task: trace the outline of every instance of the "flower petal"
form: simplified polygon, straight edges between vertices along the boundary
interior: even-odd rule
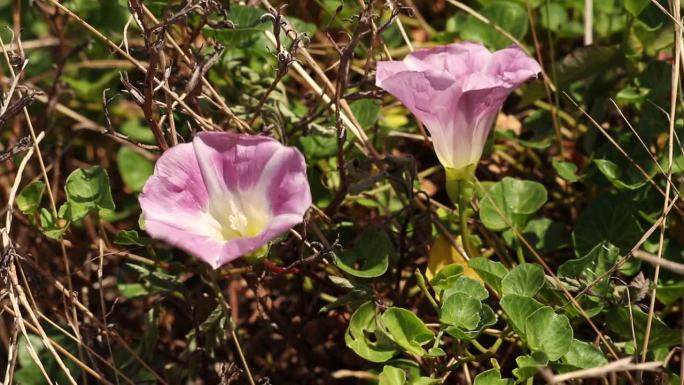
[[[220,234],[220,225],[205,211],[208,201],[208,195],[192,145],[188,143],[175,146],[164,153],[157,162],[154,173],[147,181],[139,198],[147,231],[152,237],[163,240],[173,245],[191,253],[208,262],[213,258],[214,252],[222,247],[221,242],[215,242],[214,238]]]
[[[446,71],[455,81],[465,75],[482,70],[493,55],[488,49],[479,43],[463,42],[437,47],[417,50],[405,58],[406,65],[413,70],[422,71]]]
[[[431,71],[420,72],[414,71],[405,71],[393,75],[387,78],[382,81],[376,80],[377,85],[393,95],[398,99],[413,113],[423,121],[436,120],[440,118],[434,115],[436,111],[448,110],[457,103],[460,93],[456,83],[447,75]]]
[[[306,173],[306,165],[304,157],[296,148],[280,146],[272,155],[263,168],[258,180],[253,189],[255,195],[261,194],[267,196],[271,211],[274,216],[289,214],[298,215],[301,221],[305,212],[312,204],[311,194]]]
[[[536,77],[541,71],[541,67],[535,60],[530,57],[518,46],[511,46],[511,47],[497,51],[493,54],[484,72],[497,76],[507,83],[512,88],[517,87],[531,78]]]
[[[227,132],[201,132],[196,135],[193,141],[193,145],[199,161],[205,182],[210,188],[210,193],[215,188],[217,192],[230,191],[247,191],[256,183],[263,168],[272,155],[282,144],[272,138],[261,136],[244,135]]]

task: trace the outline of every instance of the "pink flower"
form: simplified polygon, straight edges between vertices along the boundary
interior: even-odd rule
[[[239,257],[253,252],[303,220],[304,212],[312,205],[304,158],[297,149],[285,146],[271,138],[221,132],[204,132],[196,135],[192,143],[180,144],[165,152],[157,162],[154,173],[147,182],[139,198],[147,231],[151,236],[165,241],[201,259],[216,268]]]
[[[430,133],[437,156],[446,169],[462,170],[468,167],[474,168],[481,156],[489,132],[498,112],[506,98],[520,85],[541,71],[539,64],[527,55],[518,47],[511,47],[492,53],[480,44],[470,43],[459,43],[416,51],[401,61],[389,61],[377,62],[376,84],[396,97],[417,117],[423,122]]]

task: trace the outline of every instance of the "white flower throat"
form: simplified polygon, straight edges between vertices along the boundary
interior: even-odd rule
[[[208,215],[213,218],[213,237],[224,240],[240,238],[250,238],[259,234],[265,230],[270,219],[271,215],[267,210],[267,205],[261,203],[257,196],[246,194],[245,196],[235,197],[230,194],[221,194],[221,197],[214,197],[210,198],[208,210]]]
[[[248,224],[247,218],[242,211],[240,211],[234,201],[235,200],[230,200],[229,203],[230,209],[230,213],[228,217],[229,223],[229,227],[233,230],[243,235],[244,235],[246,229]]]

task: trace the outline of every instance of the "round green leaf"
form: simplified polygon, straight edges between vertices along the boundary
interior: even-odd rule
[[[553,160],[552,165],[560,177],[570,182],[575,182],[579,180],[579,175],[578,177],[576,173],[578,168],[574,163],[568,162],[563,161]]]
[[[583,256],[587,254],[596,246],[604,242],[608,242],[618,247],[623,253],[631,249],[644,233],[635,217],[634,203],[629,195],[615,195],[605,194],[594,200],[584,209],[577,220],[573,235],[573,239],[575,246],[575,251],[578,256]]]
[[[483,304],[478,300],[464,293],[455,293],[448,297],[442,306],[440,312],[440,322],[444,323],[444,324],[456,326],[463,329],[470,330],[475,329],[478,325],[480,321],[480,312]]]
[[[376,99],[361,99],[350,103],[350,108],[352,112],[357,119],[360,125],[364,128],[369,128],[373,126],[378,119],[380,113],[381,107],[381,101]]]
[[[135,192],[140,192],[148,178],[153,174],[154,166],[151,161],[129,147],[124,146],[119,149],[117,157],[117,163],[120,175],[128,188]]]
[[[512,385],[514,380],[506,379],[502,379],[501,375],[499,370],[494,368],[483,372],[477,375],[474,380],[473,385]]]
[[[463,293],[479,301],[485,300],[489,297],[489,293],[480,281],[464,276],[460,276],[454,280],[454,281],[449,287],[445,289],[442,295],[442,299],[445,300],[450,296],[457,293]]]
[[[45,188],[45,183],[39,180],[29,184],[23,188],[19,195],[16,198],[16,204],[20,211],[27,215],[31,215],[37,212],[40,206],[40,204]]]
[[[485,226],[492,230],[501,231],[513,226],[522,228],[527,220],[528,216],[538,211],[547,200],[547,192],[543,185],[536,182],[505,177],[487,190],[480,199],[481,203],[480,210],[480,218]]]
[[[381,230],[367,230],[361,237],[353,249],[343,251],[339,257],[335,258],[335,263],[340,269],[353,276],[364,278],[369,278],[378,277],[385,273],[389,265],[389,256],[393,247],[391,241],[386,233]]]
[[[377,328],[376,317],[376,310],[375,305],[371,302],[366,302],[357,309],[352,316],[345,334],[345,342],[348,347],[361,357],[372,362],[384,362],[390,359],[394,356],[399,353],[399,349],[382,331]],[[373,335],[373,340],[368,337]]]
[[[607,159],[594,159],[593,161],[604,176],[616,187],[620,189],[631,190],[637,189],[645,185],[647,181],[641,174],[637,175],[633,173],[627,175],[623,175],[622,169],[615,163]],[[628,177],[631,175],[631,178]]]
[[[469,266],[476,271],[479,276],[488,284],[490,285],[498,291],[501,292],[501,281],[507,273],[505,266],[501,263],[496,261],[491,261],[481,257],[473,258],[469,261]]]
[[[624,6],[626,10],[634,16],[638,16],[648,5],[650,2],[650,0],[624,0]]]
[[[575,339],[573,339],[569,351],[563,356],[562,360],[564,364],[569,365],[577,369],[593,368],[602,366],[608,363],[608,361],[603,353],[599,348],[592,344]]]
[[[564,315],[556,314],[551,307],[545,306],[532,313],[527,319],[525,325],[525,334],[527,343],[532,350],[540,351],[546,354],[550,361],[558,360],[568,352],[572,343],[573,337],[573,331],[568,318]]]
[[[407,351],[420,356],[424,356],[427,352],[421,347],[430,341],[434,338],[433,332],[412,312],[403,308],[391,307],[382,315],[382,322],[387,332],[397,344]]]
[[[527,317],[543,306],[541,303],[530,297],[521,296],[519,295],[509,294],[503,296],[500,302],[501,307],[507,315],[511,325],[520,335],[524,336],[525,332],[525,324]]]
[[[81,219],[91,211],[97,209],[105,209],[114,210],[115,206],[112,198],[109,178],[106,171],[101,166],[94,166],[87,169],[78,169],[72,172],[67,178],[65,185],[65,190],[69,207],[67,211],[70,215],[69,220],[74,221]]]
[[[385,365],[382,371],[379,376],[379,381],[378,385],[401,385],[405,384],[406,380],[406,373],[402,369],[387,365]]]
[[[540,265],[534,264],[526,263],[517,266],[512,270],[506,274],[502,281],[502,294],[514,294],[533,298],[543,285],[545,277],[543,269]]]

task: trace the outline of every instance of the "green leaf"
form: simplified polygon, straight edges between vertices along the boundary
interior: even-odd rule
[[[568,21],[568,14],[565,8],[560,4],[549,2],[547,2],[539,8],[539,21],[543,27],[552,31],[561,31]]]
[[[211,352],[213,352],[217,347],[222,346],[225,342],[225,331],[226,321],[225,314],[221,305],[219,303],[199,326],[199,330],[202,334],[204,342],[204,348]]]
[[[481,257],[473,258],[469,261],[469,266],[476,271],[479,276],[488,284],[501,293],[501,281],[507,273],[505,266],[501,263],[496,261],[491,261]]]
[[[382,371],[379,376],[379,381],[378,385],[401,385],[405,384],[406,380],[406,373],[401,369],[387,365],[385,365]]]
[[[41,208],[39,215],[41,227],[41,231],[49,238],[54,239],[61,239],[65,233],[67,229],[66,224],[62,224],[60,218],[54,216],[53,212],[45,208]]]
[[[540,265],[527,263],[519,265],[506,274],[502,281],[502,292],[504,295],[509,294],[514,294],[529,297],[534,297],[536,294],[543,286],[545,277],[543,269]]]
[[[527,319],[525,325],[525,336],[529,347],[533,350],[540,351],[547,355],[548,358],[551,362],[557,360],[566,354],[569,350],[573,340],[573,331],[568,318],[564,315],[556,314],[551,307],[545,306],[532,313]]]
[[[527,379],[532,377],[538,372],[538,368],[548,366],[548,357],[542,352],[533,352],[529,355],[520,356],[516,358],[516,363],[519,367],[513,370],[514,376],[519,380],[518,383],[520,383]]]
[[[592,344],[575,339],[573,339],[571,346],[568,352],[563,356],[562,361],[564,364],[569,365],[576,369],[581,369],[592,368],[602,366],[608,363],[608,361],[603,353],[599,348]]]
[[[449,325],[456,326],[463,329],[470,330],[475,329],[478,325],[480,321],[480,312],[483,304],[478,300],[464,293],[455,293],[448,297],[442,306],[440,312],[440,322]]]
[[[125,265],[126,269],[134,271],[143,282],[145,289],[151,292],[173,295],[182,299],[189,298],[190,294],[189,291],[181,281],[175,276],[166,273],[160,270],[153,270],[145,266],[138,265],[131,263],[126,263]]]
[[[479,314],[479,321],[476,327],[471,330],[467,330],[458,326],[448,326],[445,330],[448,334],[455,338],[467,341],[476,338],[484,328],[493,325],[497,322],[497,317],[491,307],[485,304],[482,304]]]
[[[502,379],[499,369],[490,369],[477,375],[474,380],[473,385],[513,385],[513,380],[509,379]]]
[[[615,163],[606,159],[594,159],[593,161],[601,172],[613,185],[619,189],[634,190],[643,186],[647,183],[647,179],[640,174],[635,177],[629,179],[633,180],[624,180],[626,179],[623,175],[621,168]],[[634,173],[629,175],[635,175]]]
[[[539,210],[547,200],[547,194],[546,190],[542,184],[536,182],[516,179],[509,177],[505,177],[501,180],[490,187],[480,200],[481,205],[479,215],[484,225],[491,230],[500,231],[507,229],[512,225],[519,228],[523,228],[529,216]]]
[[[239,46],[243,45],[264,31],[270,29],[271,25],[268,21],[261,23],[260,20],[265,13],[264,11],[258,8],[235,5],[231,5],[230,9],[229,18],[235,25],[235,28],[228,28],[216,29],[208,27],[203,28],[206,35],[215,39],[220,43],[228,47]]]
[[[480,13],[494,24],[510,33],[514,37],[519,40],[525,37],[528,30],[528,18],[526,9],[521,5],[508,1],[495,1],[480,10]],[[507,47],[512,44],[512,41],[491,26],[479,20],[473,16],[469,15],[461,29],[461,36],[463,40],[480,41],[491,47],[498,49]]]
[[[578,256],[586,255],[596,246],[604,242],[608,242],[618,247],[621,254],[629,251],[643,235],[641,227],[635,217],[635,205],[631,198],[623,193],[617,196],[606,194],[600,196],[592,201],[580,214],[572,236],[575,246],[575,251]]]
[[[123,134],[136,141],[140,142],[144,144],[155,144],[156,142],[155,137],[151,129],[147,126],[143,124],[138,120],[128,120],[121,125],[119,129]]]
[[[592,283],[613,267],[619,256],[619,250],[614,246],[608,243],[601,243],[595,247],[584,257],[567,261],[560,266],[557,273],[561,279],[566,280],[577,281],[578,288],[582,288],[586,285]],[[610,276],[606,276],[600,281],[596,283],[590,293],[602,297],[606,295],[609,289],[610,283]]]
[[[80,220],[90,212],[99,209],[105,209],[114,210],[115,206],[112,197],[108,174],[101,166],[94,166],[87,169],[78,169],[72,172],[68,177],[65,184],[65,191],[69,208],[69,220],[74,221]]]
[[[372,362],[384,362],[390,359],[399,353],[398,346],[391,341],[385,333],[377,327],[376,318],[376,310],[375,305],[371,302],[366,302],[357,309],[352,316],[345,334],[345,342],[348,347],[361,357]]]
[[[576,174],[577,170],[577,165],[571,162],[567,162],[563,161],[553,160],[552,165],[560,177],[570,182],[575,182],[579,180],[579,176]]]
[[[679,280],[679,281],[660,283],[657,287],[657,292],[656,296],[658,300],[662,303],[666,305],[671,305],[678,300],[684,295],[684,281]]]
[[[354,276],[364,278],[369,278],[378,277],[385,273],[389,265],[389,256],[393,248],[392,243],[385,231],[372,229],[364,232],[352,250],[344,250],[339,257],[335,258],[335,262],[338,267],[345,272]]]
[[[424,356],[427,352],[421,347],[434,338],[433,332],[412,312],[403,308],[391,307],[382,315],[382,323],[387,332],[397,344],[407,351],[420,356]]]
[[[154,168],[154,163],[129,147],[123,146],[119,150],[117,156],[117,163],[120,175],[128,188],[135,192],[140,192],[148,178],[153,174]]]
[[[439,270],[439,271],[430,282],[431,285],[437,294],[441,296],[441,292],[450,287],[453,287],[456,280],[463,275],[464,271],[464,266],[457,264],[450,264]]]
[[[624,0],[624,6],[626,10],[634,16],[638,16],[649,4],[651,0]]]
[[[24,335],[20,335],[18,342],[18,351],[17,358],[20,368],[15,371],[13,383],[25,385],[62,384],[66,384],[70,382],[50,351],[45,347],[40,336],[33,334],[28,334],[28,340]],[[49,325],[42,326],[49,339],[55,344],[61,347],[74,356],[78,356],[78,348],[75,342],[66,336],[54,327]],[[73,361],[68,359],[62,353],[61,359],[73,377],[79,384],[80,374],[81,372],[78,367]],[[29,340],[31,345],[35,350],[40,361],[52,382],[46,381],[38,366],[28,352],[28,344]]]
[[[133,283],[121,282],[117,282],[117,287],[122,296],[126,298],[133,298],[150,294],[143,284],[135,282]]]
[[[547,218],[531,219],[526,225],[522,232],[525,239],[533,245],[534,249],[541,253],[549,252],[569,245],[570,241],[570,232],[563,223],[553,221]]]
[[[427,353],[427,356],[432,357],[442,357],[446,356],[446,353],[442,348],[438,347],[433,347],[429,349]]]
[[[135,230],[122,230],[117,233],[113,243],[120,245],[135,246],[143,246],[151,243],[149,239],[141,239],[137,231]]]
[[[25,186],[16,198],[16,204],[20,211],[26,215],[34,215],[38,211],[45,188],[45,183],[39,180]]]
[[[419,377],[415,378],[411,378],[408,383],[408,385],[436,385],[441,384],[443,383],[441,379],[435,379],[427,377]]]
[[[606,312],[606,317],[605,321],[609,329],[630,341],[632,340],[632,330],[636,333],[637,350],[641,351],[643,344],[647,324],[648,314],[643,311],[636,306],[632,306],[631,313],[625,306],[620,307],[615,307]],[[660,348],[668,348],[677,345],[681,342],[681,333],[677,330],[672,329],[656,316],[653,318],[649,343],[649,350]]]
[[[525,327],[527,318],[539,309],[544,306],[544,305],[530,297],[509,294],[502,297],[500,303],[501,307],[507,315],[513,328],[519,335],[524,336],[525,334]]]
[[[357,119],[360,125],[364,128],[371,128],[377,121],[380,113],[382,102],[377,99],[361,99],[352,102],[350,105],[352,112]]]
[[[486,300],[489,296],[489,292],[485,288],[481,282],[466,276],[460,276],[453,281],[450,286],[445,289],[442,295],[442,301],[446,300],[450,296],[457,293],[463,293],[479,301]]]
[[[307,159],[317,159],[329,157],[335,155],[337,150],[337,141],[335,135],[325,135],[313,133],[299,138],[299,145]]]

